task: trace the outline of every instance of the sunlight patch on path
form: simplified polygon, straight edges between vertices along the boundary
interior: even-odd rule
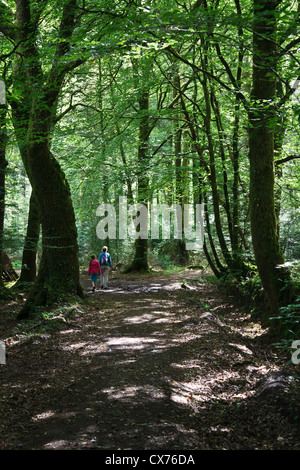
[[[107,340],[105,344],[109,347],[113,347],[119,349],[128,349],[128,347],[131,349],[142,349],[146,347],[151,343],[155,343],[156,339],[141,337],[128,337],[122,336],[124,337],[116,338],[111,338]]]
[[[159,292],[164,290],[167,291],[175,291],[181,289],[181,282],[175,281],[168,284],[150,283],[146,285],[136,284],[116,286],[111,287],[104,291],[102,290],[103,294],[108,294],[112,292],[116,294],[121,294],[144,293],[154,293]],[[99,292],[99,290],[96,291]]]
[[[111,387],[103,389],[102,392],[106,394],[110,400],[124,400],[129,398],[131,399],[137,397],[138,394],[142,394],[144,400],[146,395],[149,400],[160,399],[165,398],[165,393],[160,389],[156,387],[149,385],[140,386],[136,385],[137,386],[127,386],[122,389],[114,387]]]
[[[174,314],[166,312],[158,311],[151,311],[153,312],[149,313],[133,316],[128,317],[123,320],[124,323],[131,324],[137,324],[149,322],[156,323],[163,323],[170,322],[171,320],[174,316]]]

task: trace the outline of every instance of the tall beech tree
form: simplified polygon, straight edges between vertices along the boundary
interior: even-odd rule
[[[144,60],[142,57],[138,60],[132,60],[133,70],[133,78],[137,88],[138,116],[138,137],[137,160],[138,165],[137,180],[137,204],[148,206],[150,193],[149,190],[149,171],[148,167],[150,158],[149,153],[149,140],[152,128],[149,118],[149,90],[150,86],[147,82],[147,71],[150,72],[152,67],[152,61]],[[131,263],[124,272],[138,271],[136,272],[145,272],[149,271],[148,258],[148,239],[142,233],[135,241],[135,250],[134,257]],[[142,231],[142,226],[139,230]]]
[[[250,169],[250,202],[252,239],[255,257],[262,284],[269,300],[272,314],[278,313],[283,289],[285,285],[287,275],[281,267],[284,262],[280,247],[277,228],[277,221],[275,213],[274,188],[275,173],[274,168],[274,137],[276,126],[276,78],[277,60],[276,31],[277,13],[276,8],[279,1],[254,0],[253,35],[253,77],[251,103],[249,115],[249,147]]]
[[[149,190],[149,181],[147,164],[149,159],[149,137],[150,133],[149,128],[149,94],[146,90],[139,99],[138,102],[141,115],[139,126],[138,155],[137,161],[138,163],[137,190],[137,203],[143,205],[148,206],[149,198],[148,192]],[[126,272],[134,271],[141,272],[149,270],[148,259],[148,239],[141,236],[135,240],[135,252],[133,260],[130,266],[126,270]]]
[[[11,102],[18,140],[23,139],[21,143],[26,149],[22,154],[22,159],[36,199],[42,230],[42,256],[36,281],[28,296],[26,304],[19,313],[19,318],[28,318],[36,306],[49,304],[68,294],[83,295],[79,280],[77,233],[69,186],[58,162],[51,152],[51,137],[58,99],[66,74],[81,63],[81,59],[68,57],[71,48],[72,36],[76,28],[76,0],[66,0],[63,4],[60,15],[60,22],[53,60],[50,68],[43,64],[43,52],[38,48],[39,21],[48,2],[35,3],[28,0],[16,0],[15,21],[7,23],[8,28],[3,32],[15,41],[16,49],[13,76],[13,92]],[[5,11],[6,22],[11,18],[11,11]]]

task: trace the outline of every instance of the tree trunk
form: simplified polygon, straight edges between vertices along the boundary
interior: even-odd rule
[[[28,162],[30,169],[30,179],[33,190],[36,195],[42,229],[42,244],[43,248],[41,261],[37,278],[35,283],[29,294],[25,305],[19,314],[19,318],[27,318],[36,307],[42,305],[49,305],[63,298],[68,294],[82,295],[82,289],[80,285],[79,276],[77,233],[74,214],[69,186],[58,163],[52,156],[46,139],[40,141],[36,138],[35,131],[36,127],[41,128],[38,118],[33,125],[33,139],[28,146]]]
[[[204,124],[208,145],[210,164],[210,182],[211,186],[213,207],[214,209],[215,224],[221,250],[225,260],[228,266],[231,267],[232,263],[231,255],[228,248],[223,231],[222,227],[219,203],[217,182],[217,178],[215,158],[215,152],[212,138],[211,125],[211,111],[209,93],[207,79],[205,75],[204,75],[202,83],[204,95],[205,103],[205,115]]]
[[[174,118],[175,118],[174,125],[174,145],[175,167],[175,203],[180,205],[183,212],[185,200],[185,173],[183,166],[184,158],[182,158],[182,142],[184,134],[180,120],[180,114],[183,113],[179,102],[175,109],[176,111]],[[184,239],[180,239],[176,241],[177,245],[178,261],[180,266],[186,266],[189,258],[189,254],[186,248]],[[175,99],[177,95],[180,88],[180,76],[178,70],[174,77],[173,99]]]
[[[262,284],[269,301],[272,315],[279,312],[280,291],[283,286],[282,278],[284,274],[279,267],[284,261],[280,250],[275,212],[274,195],[274,136],[276,115],[275,111],[276,77],[276,1],[254,0],[253,49],[253,81],[251,110],[249,118],[249,147],[250,169],[250,206],[252,239],[255,257]]]
[[[138,195],[137,200],[139,204],[143,204],[147,206],[149,201],[149,179],[147,175],[148,171],[147,167],[149,156],[149,115],[148,117],[149,109],[149,93],[145,92],[139,100],[139,110],[141,114],[139,129],[138,161],[138,179],[137,177]],[[149,272],[148,255],[148,239],[138,237],[135,242],[135,253],[134,258],[130,266],[125,269],[126,273],[134,271],[139,272]]]
[[[13,267],[12,263],[9,257],[5,251],[2,251],[1,261],[2,265],[2,277],[5,281],[10,282],[15,281],[18,279],[18,275],[14,268]]]
[[[37,268],[37,248],[39,239],[40,231],[40,220],[36,198],[32,191],[30,199],[29,210],[26,235],[24,245],[22,259],[22,265],[21,272],[18,282],[13,286],[16,288],[26,290],[31,287],[34,282],[36,278]]]

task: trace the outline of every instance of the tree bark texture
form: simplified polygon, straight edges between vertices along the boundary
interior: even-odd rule
[[[14,287],[21,289],[27,290],[34,282],[36,278],[37,268],[37,250],[40,232],[40,220],[36,198],[32,191],[30,199],[27,228],[24,244],[22,259],[22,265],[20,277]]]
[[[276,1],[254,0],[253,45],[253,80],[251,109],[249,118],[249,147],[250,169],[250,202],[252,241],[257,265],[262,284],[269,301],[272,314],[279,312],[280,291],[283,286],[281,279],[283,272],[279,267],[284,262],[279,245],[274,198],[274,137],[276,116],[275,112],[276,78]]]

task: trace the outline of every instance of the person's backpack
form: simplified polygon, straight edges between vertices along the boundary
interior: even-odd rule
[[[108,256],[106,252],[103,252],[101,255],[101,265],[106,266],[104,265],[108,265]]]

